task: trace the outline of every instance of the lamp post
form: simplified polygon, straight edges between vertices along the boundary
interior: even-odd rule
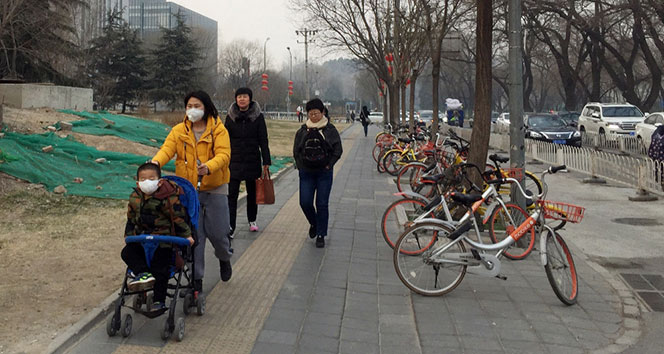
[[[287,113],[291,112],[290,111],[290,96],[292,91],[290,88],[292,84],[292,53],[290,47],[285,48],[288,50],[289,54],[290,61],[289,68],[289,87],[290,85],[287,95]]]
[[[264,54],[263,69],[263,73],[267,72],[266,71],[266,45],[267,43],[270,39],[270,37],[268,37],[265,39],[264,46]]]

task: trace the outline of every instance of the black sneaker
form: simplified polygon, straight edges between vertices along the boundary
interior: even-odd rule
[[[314,225],[310,225],[309,232],[309,237],[312,239],[316,237],[316,227]]]
[[[316,237],[316,241],[315,243],[317,248],[323,248],[325,247],[325,243],[324,236],[319,235]]]
[[[232,275],[232,269],[231,262],[229,261],[221,261],[220,259],[220,273],[221,279],[224,283],[230,280]]]

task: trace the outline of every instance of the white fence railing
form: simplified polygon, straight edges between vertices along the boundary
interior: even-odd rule
[[[662,173],[664,166],[663,162],[658,162],[644,156],[630,156],[602,151],[587,147],[580,148],[571,146],[555,144],[537,140],[525,139],[525,146],[526,155],[536,160],[555,165],[565,164],[568,169],[629,186],[641,191],[646,191],[662,195]],[[509,151],[510,147],[509,135],[491,133],[489,145],[493,148]],[[441,131],[446,132],[451,128],[460,136],[470,141],[472,130],[467,128],[450,127],[443,124]],[[634,139],[624,137],[619,140],[624,148],[631,145]]]
[[[266,111],[265,110],[264,115],[267,119],[282,120],[289,120],[296,121],[298,120],[296,112],[288,112],[270,111]],[[303,113],[304,116],[306,116],[306,113]]]

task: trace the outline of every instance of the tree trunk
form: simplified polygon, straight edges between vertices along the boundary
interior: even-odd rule
[[[388,90],[389,106],[388,108],[389,120],[395,128],[399,122],[398,115],[399,117],[399,90],[397,85],[392,82],[386,84]]]
[[[401,110],[402,124],[405,124],[404,125],[408,123],[408,118],[406,110],[407,110],[406,101],[406,86],[404,85],[400,87],[401,101]]]
[[[441,60],[440,55],[441,45],[437,45],[435,50],[432,56],[432,101],[433,117],[432,126],[431,132],[432,136],[438,133],[439,127],[439,88]]]
[[[410,132],[414,132],[415,123],[414,122],[414,112],[415,90],[417,77],[418,75],[417,70],[414,70],[410,78],[410,92],[409,99],[410,121]],[[435,135],[435,132],[434,134],[431,135]]]
[[[126,110],[126,100],[123,100],[122,103],[122,109],[121,113],[124,114]]]
[[[486,162],[490,135],[492,91],[492,69],[491,65],[492,61],[492,0],[477,0],[476,49],[476,99],[475,103],[473,128],[471,138],[471,146],[469,154],[468,161],[476,165],[482,169]],[[480,187],[482,184],[481,177],[475,171],[471,175],[472,181]]]

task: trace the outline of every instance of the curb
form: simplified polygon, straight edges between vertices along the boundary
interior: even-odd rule
[[[85,336],[92,329],[105,319],[109,313],[113,310],[114,302],[119,298],[120,288],[112,294],[111,294],[82,318],[53,339],[46,350],[46,354],[57,354],[64,353],[73,345]],[[294,169],[295,163],[292,164],[282,169],[272,176],[272,180],[276,183],[282,176]],[[238,198],[238,203],[243,202],[246,197],[247,193],[243,191]]]
[[[621,353],[636,343],[641,335],[641,320],[643,311],[641,306],[639,305],[639,301],[628,287],[626,286],[624,282],[615,276],[609,271],[598,263],[591,260],[583,252],[579,252],[584,261],[605,279],[614,290],[620,301],[622,320],[622,332],[618,337],[614,339],[613,343],[603,348],[593,350],[589,353],[599,354],[608,353]]]

